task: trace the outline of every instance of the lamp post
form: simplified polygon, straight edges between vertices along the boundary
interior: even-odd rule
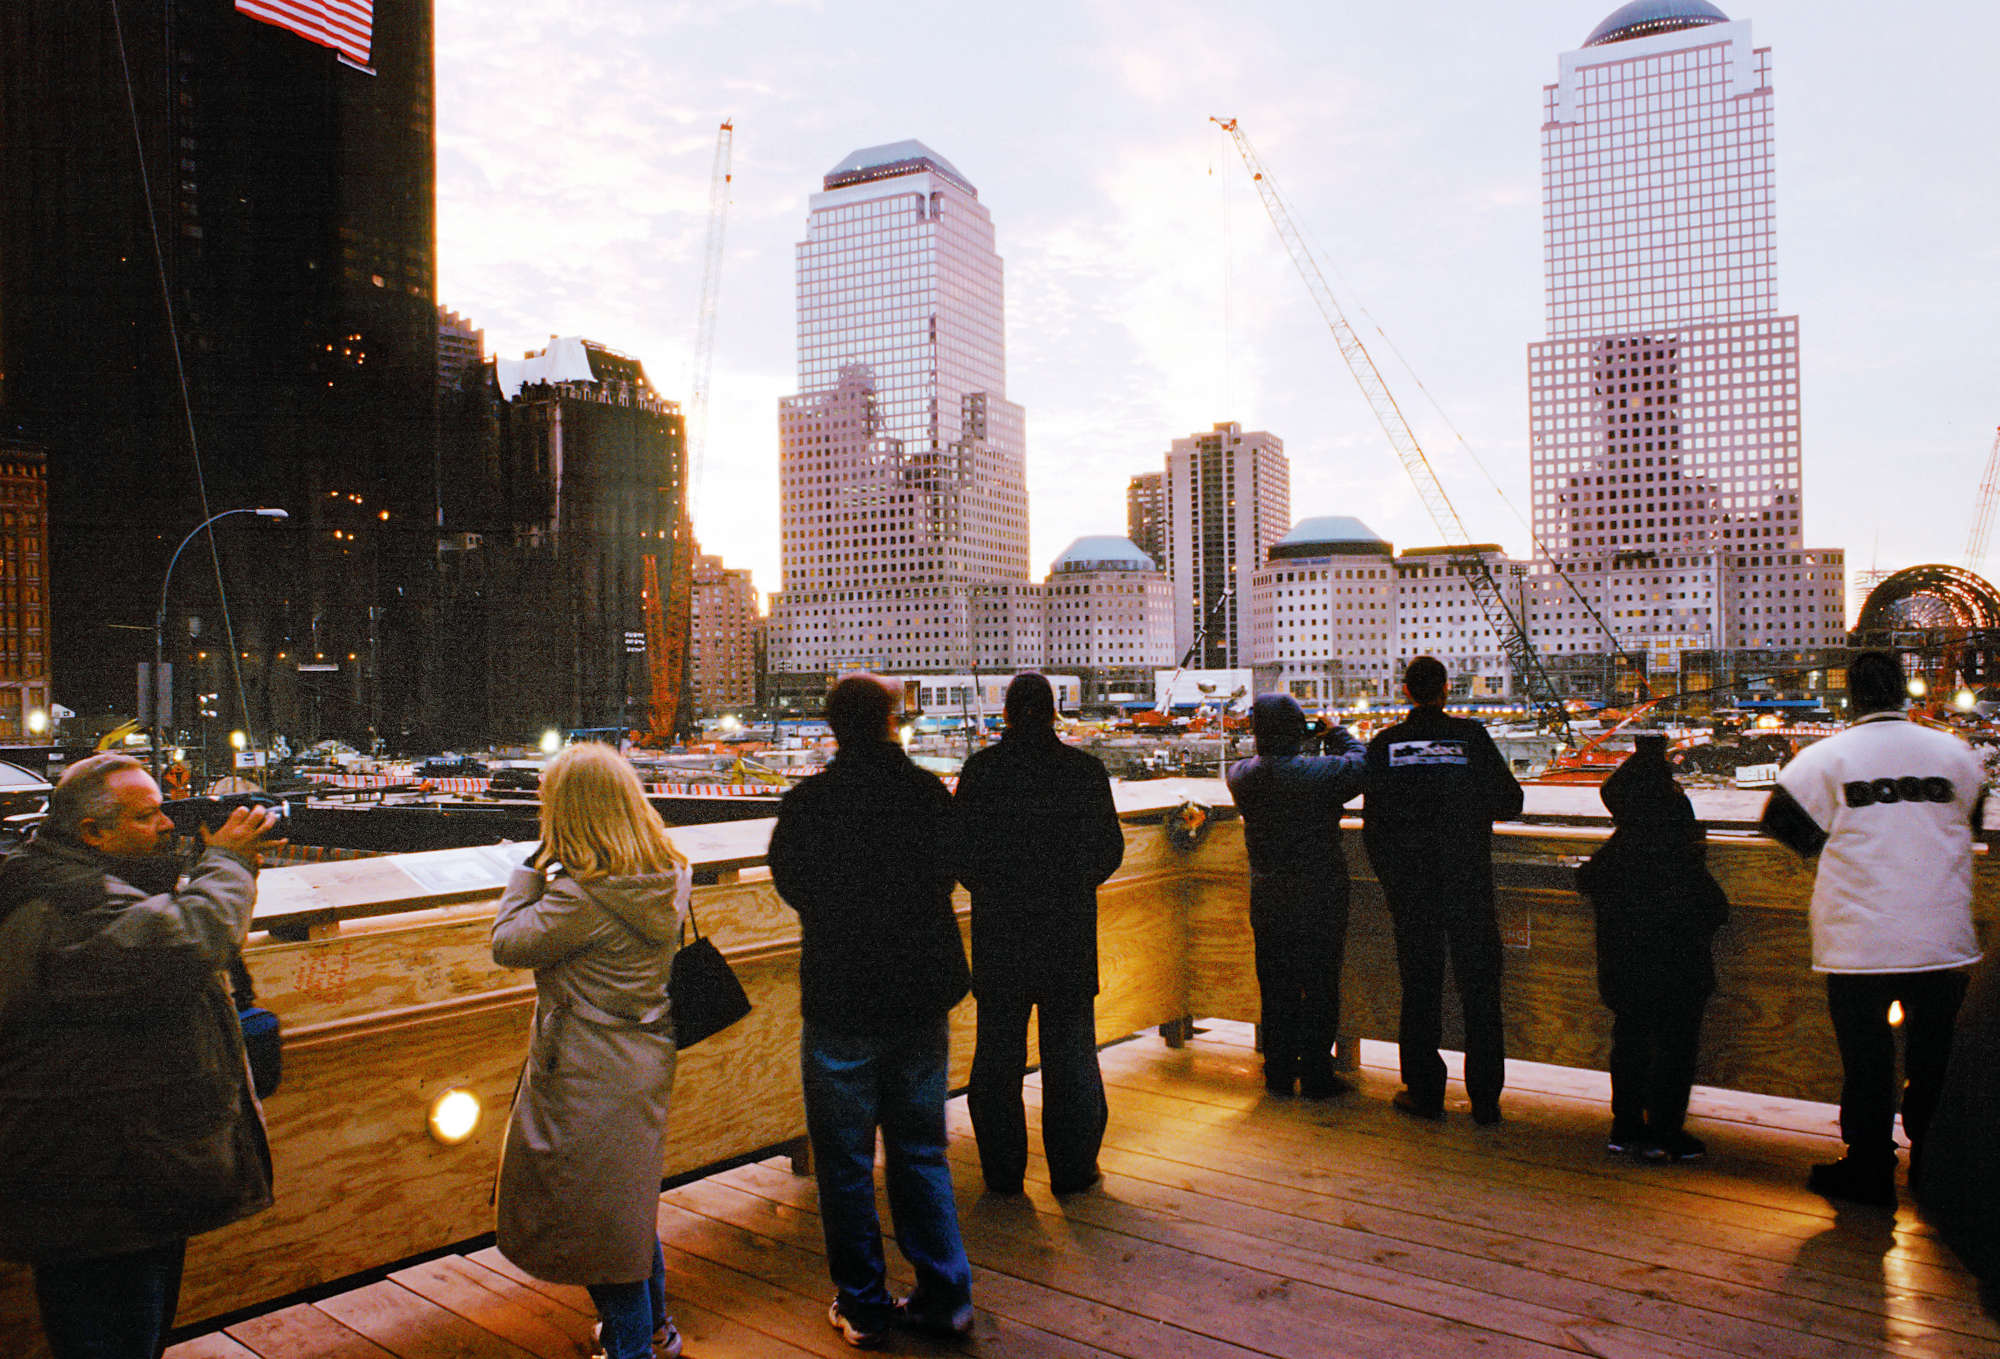
[[[193,529],[175,549],[163,578],[159,606],[156,614],[154,663],[151,675],[152,741],[152,771],[156,780],[162,772],[162,748],[163,738],[161,705],[164,641],[169,586],[174,569],[182,552],[202,532],[221,519],[235,515],[248,514],[275,520],[286,520],[289,512],[281,508],[262,507],[227,510],[211,516]]]

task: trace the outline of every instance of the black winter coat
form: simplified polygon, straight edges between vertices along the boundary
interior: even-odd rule
[[[1600,995],[1609,1007],[1644,1003],[1662,990],[1712,992],[1715,983],[1710,938],[1727,919],[1728,901],[1707,868],[1705,832],[1663,762],[1635,756],[1613,773],[1600,792],[1617,829],[1577,873],[1578,890],[1592,901],[1595,910]]]
[[[954,863],[951,796],[939,779],[913,763],[898,745],[887,741],[841,749],[827,769],[792,788],[782,800],[767,854],[776,890],[801,919],[800,1001],[805,1020],[835,1031],[872,1036],[889,1036],[940,1018],[969,991],[969,972],[952,902]]]
[[[975,994],[1009,993],[1037,998],[1096,994],[1099,988],[1096,890],[1123,862],[1124,840],[1106,769],[1094,756],[1064,744],[1051,730],[1009,730],[1001,741],[972,755],[961,770],[955,802],[960,848],[958,874],[972,898],[972,971]]]

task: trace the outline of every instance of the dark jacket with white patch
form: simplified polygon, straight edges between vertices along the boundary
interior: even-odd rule
[[[1981,817],[1985,791],[1985,770],[1970,748],[1955,736],[1910,722],[1900,711],[1864,715],[1850,729],[1807,747],[1784,768],[1762,817],[1763,831],[1819,863],[1810,910],[1814,971],[1839,973],[1897,973],[1948,969],[1976,963],[1981,956],[1971,917],[1973,831]]]
[[[1392,908],[1420,897],[1439,905],[1492,903],[1491,830],[1493,822],[1520,816],[1524,794],[1482,723],[1449,716],[1441,708],[1417,707],[1403,721],[1380,732],[1368,745],[1365,768],[1364,845]]]

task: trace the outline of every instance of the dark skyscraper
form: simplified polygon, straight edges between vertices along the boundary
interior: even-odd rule
[[[441,739],[456,744],[533,739],[546,727],[600,729],[645,725],[655,665],[671,668],[676,694],[686,686],[687,622],[672,607],[674,574],[691,589],[693,543],[685,531],[686,485],[683,414],[652,387],[639,360],[579,338],[552,338],[548,348],[520,360],[495,359],[469,371],[447,414],[443,446],[445,539],[442,626],[452,668],[441,688],[437,717]],[[652,636],[646,608],[647,558],[664,593],[660,633]]]
[[[236,13],[229,0],[155,0],[149,4],[10,0],[0,17],[0,432],[47,447],[55,617],[54,699],[87,714],[132,710],[135,661],[151,658],[153,616],[171,551],[207,512],[268,504],[290,512],[282,526],[237,517],[216,531],[236,649],[230,654],[210,554],[197,543],[179,561],[168,606],[168,656],[180,664],[181,705],[195,689],[222,693],[222,723],[303,738],[413,725],[428,645],[435,554],[437,341],[431,0],[376,0],[370,73],[344,63],[330,50]]]

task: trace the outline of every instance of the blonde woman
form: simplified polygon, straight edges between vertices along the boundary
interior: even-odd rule
[[[492,955],[500,966],[534,969],[537,992],[531,1047],[507,1131],[497,1194],[497,1246],[515,1264],[544,1281],[586,1286],[597,1308],[604,1359],[671,1359],[681,1353],[681,1337],[664,1307],[664,1271],[656,1224],[664,1134],[675,1061],[667,991],[670,967],[692,877],[629,764],[607,745],[579,743],[551,760],[541,780],[541,847],[507,884],[492,930]]]

